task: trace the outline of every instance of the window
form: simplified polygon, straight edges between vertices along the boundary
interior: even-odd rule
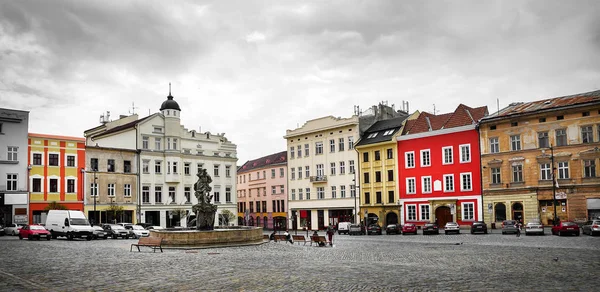
[[[544,117],[540,118],[539,119],[539,123],[542,123],[546,122],[546,118]]]
[[[555,140],[556,146],[566,146],[567,144],[567,138],[566,129],[557,129],[556,131],[555,129],[556,142]]]
[[[355,198],[356,196],[356,186],[354,185],[350,185],[350,194],[352,198]]]
[[[595,160],[584,160],[584,176],[585,178],[589,178],[596,177],[596,171]]]
[[[409,194],[415,194],[416,192],[416,188],[415,179],[414,177],[412,178],[406,178],[406,193]]]
[[[417,220],[416,213],[416,205],[407,205],[407,217],[409,221],[415,221]]]
[[[367,184],[370,183],[369,177],[370,178],[368,171],[367,173],[366,171],[363,175],[364,177],[363,182]]]
[[[382,204],[382,193],[379,191],[377,191],[376,194],[376,203],[378,204]]]
[[[422,150],[420,151],[421,157],[421,167],[424,167],[431,166],[430,154],[430,150],[428,149],[426,150]]]
[[[381,178],[381,173],[380,171],[376,171],[375,174],[375,182],[381,182],[382,176]]]
[[[155,150],[161,150],[161,138],[155,138]]]
[[[422,178],[422,193],[430,193],[432,192],[431,183],[431,176],[425,176],[423,177]]]
[[[454,192],[454,175],[452,174],[446,174],[448,175],[443,175],[444,183],[444,192]]]
[[[515,127],[518,126],[518,122],[511,122],[511,127]]]
[[[162,161],[155,161],[155,173],[160,174],[161,172],[161,167]]]
[[[388,136],[393,134],[395,130],[396,129],[388,129],[390,130],[386,130],[383,134],[383,136]]]
[[[349,150],[354,149],[354,144],[353,146],[354,141],[354,137],[350,136],[349,138],[348,136],[348,148]]]
[[[489,139],[490,149],[490,153],[499,153],[499,139],[498,137],[494,137]]]
[[[213,168],[213,173],[215,177],[218,177],[219,175],[219,165],[214,165]]]
[[[115,160],[113,159],[108,159],[107,162],[107,172],[115,172]]]
[[[340,196],[341,198],[345,198],[346,196],[346,187],[345,185],[341,185],[340,188]]]
[[[540,166],[540,180],[551,180],[552,178],[551,168],[549,163],[541,163]]]
[[[75,193],[75,179],[67,179],[67,193]]]
[[[184,187],[184,195],[186,202],[187,203],[191,202],[191,187]]]
[[[562,161],[564,162],[558,162],[558,179],[568,179],[569,177],[569,163],[566,161]]]
[[[425,221],[429,221],[430,219],[430,206],[428,205],[420,205],[420,220]]]
[[[226,177],[229,177],[227,178],[231,177],[231,167],[230,165],[226,165]]]
[[[471,173],[461,173],[461,191],[471,191],[472,189],[472,180]]]
[[[387,170],[387,181],[394,181],[394,171],[392,170]]]
[[[47,165],[54,166],[59,166],[59,154],[51,154],[53,153],[49,154],[49,164]]]
[[[523,166],[521,165],[513,165],[512,168],[512,182],[523,182]]]
[[[367,136],[367,139],[375,138],[378,134],[378,132],[374,132],[376,133],[372,133]]]
[[[393,159],[393,150],[394,149],[390,148],[386,150],[387,152],[387,159]]]
[[[16,174],[7,174],[7,181],[6,190],[9,191],[17,191],[18,179],[18,175]]]
[[[520,135],[512,135],[511,137],[510,135],[511,147],[511,151],[519,151],[521,150],[521,146]]]
[[[143,173],[149,173],[149,162],[151,161],[147,160],[143,160],[142,165]]]
[[[96,183],[91,183],[90,186],[90,193],[92,197],[94,197],[98,196],[98,184]]]
[[[42,192],[41,187],[41,178],[33,178],[32,181],[32,192],[33,192],[37,193]]]
[[[335,141],[334,139],[330,139],[330,153],[334,153],[336,148],[335,145]]]
[[[323,143],[321,142],[316,142],[315,145],[316,149],[315,150],[316,155],[323,154]]]
[[[370,194],[369,192],[365,192],[364,194],[365,198],[365,204],[370,204]]]
[[[292,189],[291,192],[291,200],[295,200],[296,199],[295,190],[296,189]]]
[[[114,197],[115,195],[115,184],[113,183],[107,185],[107,195],[110,197]]]
[[[303,193],[302,189],[298,189],[298,200],[303,200]]]
[[[305,177],[308,178],[310,177],[310,170],[309,166],[306,166],[305,169]]]
[[[131,161],[125,160],[124,163],[124,173],[131,173]]]
[[[340,161],[339,163],[340,169],[340,174],[345,174],[345,163],[344,161]]]
[[[279,190],[280,188],[279,193],[283,194],[285,190],[284,186],[282,185],[280,185],[279,188]]]
[[[330,174],[332,175],[336,175],[336,164],[335,162],[331,162],[330,165]]]
[[[272,179],[275,178],[276,174],[276,170],[275,169],[271,169],[271,177]]]
[[[443,150],[443,164],[445,165],[449,164],[453,164],[453,149],[451,146],[447,146],[442,148]]]
[[[310,200],[310,188],[306,188],[305,191],[306,195],[306,199],[309,200]]]
[[[249,205],[250,213],[254,213],[254,202],[249,202]]]
[[[162,201],[162,186],[155,186],[155,203],[161,203]]]
[[[320,199],[324,199],[324,187],[317,187],[317,198]]]
[[[494,184],[501,184],[501,177],[500,168],[491,168],[491,183]]]
[[[273,195],[276,194],[276,186],[271,186],[272,190],[272,193]]]
[[[178,140],[177,138],[173,138],[173,145],[172,149],[175,150],[177,150],[177,144]]]
[[[309,144],[305,144],[304,147],[304,156],[307,157],[309,156]],[[301,145],[297,146],[300,147],[301,147]]]
[[[463,163],[471,162],[470,144],[466,144],[464,145],[460,145],[461,157],[461,158],[460,162]]]
[[[350,160],[349,163],[349,172],[350,174],[354,174],[355,173],[355,169],[354,160]]]
[[[18,161],[18,147],[10,146],[8,146],[8,151],[7,160],[10,161]]]
[[[197,166],[197,173],[201,173],[202,168],[203,170],[203,165],[202,163],[198,163]]]
[[[291,168],[291,178],[289,179],[294,180],[295,180],[295,168]]]
[[[280,177],[284,177],[285,171],[284,173],[284,168],[279,168],[280,172]]]
[[[142,189],[142,203],[150,203],[150,187],[148,186],[143,186]]]
[[[298,167],[298,179],[302,179],[302,167]]]
[[[344,138],[339,138],[338,147],[338,151],[344,151],[344,147],[345,143]]]
[[[324,165],[322,164],[317,164],[316,167],[316,175],[319,176],[323,176],[324,174]]]
[[[187,162],[184,162],[184,174],[186,175],[190,175],[190,167],[191,163]]]
[[[295,147],[291,146],[293,147],[290,147],[290,158],[293,159],[295,158]]]
[[[539,132],[538,135],[538,144],[539,148],[548,148],[549,146],[549,139],[548,132]]]
[[[42,165],[42,154],[38,153],[34,153],[33,156],[33,165]]]
[[[49,192],[53,193],[57,193],[58,191],[58,179],[52,178],[50,179],[49,180]]]
[[[98,158],[91,158],[90,161],[90,166],[93,172],[94,171],[98,171],[98,167],[99,161],[98,163]]]
[[[297,157],[300,158],[302,157],[302,150],[300,144],[297,148]]]
[[[147,136],[143,136],[142,139],[142,149],[149,149],[149,137]]]
[[[368,162],[369,160],[369,154],[368,152],[364,152],[363,155],[363,162]]]
[[[395,202],[395,198],[394,191],[388,191],[388,203],[393,203]]]
[[[67,155],[67,167],[75,167],[75,156],[73,155]]]
[[[474,220],[474,203],[462,203],[462,219],[465,220]]]
[[[593,141],[593,133],[592,126],[590,125],[588,126],[582,126],[581,129],[582,143],[592,143]]]
[[[374,152],[375,160],[376,161],[382,160],[381,159],[380,151],[378,150]]]
[[[415,163],[414,152],[406,152],[405,155],[405,168],[413,168],[415,167]]]

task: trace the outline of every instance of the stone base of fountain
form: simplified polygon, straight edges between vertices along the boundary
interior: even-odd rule
[[[162,248],[185,249],[210,248],[219,247],[231,247],[263,244],[263,227],[233,226],[228,227],[217,227],[213,230],[205,231],[201,231],[194,229],[172,229],[150,230],[150,236],[154,237],[158,237],[162,239]]]

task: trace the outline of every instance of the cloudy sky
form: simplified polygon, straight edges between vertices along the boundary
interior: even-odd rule
[[[352,116],[354,104],[365,109],[384,100],[400,109],[403,100],[410,102],[410,112],[417,110],[452,112],[460,102],[473,107],[487,105],[491,113],[497,110],[497,98],[501,108],[514,101],[528,101],[600,89],[600,1],[240,1],[54,1],[0,0],[0,107],[30,111],[29,132],[75,136],[83,136],[83,131],[98,125],[101,113],[110,111],[112,117],[132,112],[132,103],[141,117],[157,112],[168,94],[168,82],[172,83],[172,93],[182,109],[182,123],[189,129],[223,133],[238,146],[238,164],[285,149],[285,131],[302,125],[305,121],[329,115],[347,117]]]

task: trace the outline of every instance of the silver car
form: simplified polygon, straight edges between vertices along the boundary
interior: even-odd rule
[[[582,225],[582,230],[583,234],[588,234],[592,236],[599,235],[600,235],[600,219],[596,219],[594,220],[590,220],[586,222]]]
[[[458,223],[454,222],[449,222],[445,224],[444,230],[445,234],[450,234],[448,233],[453,232],[457,234],[460,234],[460,226]]]
[[[517,222],[516,220],[504,220],[502,223],[502,234],[515,233],[519,232],[518,231]]]
[[[131,232],[132,230],[134,234],[134,238],[147,237],[150,235],[150,231],[149,231],[145,229],[141,226],[137,225],[132,225],[131,228]]]
[[[539,220],[532,220],[525,225],[525,235],[535,234],[544,235],[544,228],[542,224],[541,224]]]

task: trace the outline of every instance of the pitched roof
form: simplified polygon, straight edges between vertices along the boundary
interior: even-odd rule
[[[263,157],[253,160],[248,161],[238,168],[238,174],[247,172],[252,170],[266,167],[270,165],[275,165],[285,163],[287,163],[287,151],[280,152]]]
[[[93,139],[114,133],[130,128],[132,128],[139,123],[153,116],[154,115],[150,115],[140,119],[121,125],[108,130],[97,134],[92,136]]]
[[[425,112],[421,113],[416,119],[408,121],[405,126],[402,134],[405,135],[426,132],[475,124],[481,119],[488,114],[487,106],[484,106],[476,108],[471,108],[461,103],[455,110],[454,112],[439,115],[435,115]]]
[[[58,135],[45,134],[33,133],[28,133],[28,137],[43,138],[47,139],[62,140],[67,141],[71,141],[86,142],[85,138],[81,137],[64,136]]]
[[[373,144],[385,141],[391,141],[392,138],[402,127],[403,122],[408,118],[408,114],[404,116],[383,120],[377,122],[367,129],[356,146],[366,145]],[[376,136],[371,138],[367,138],[371,135],[376,133]],[[383,136],[387,131],[391,131],[387,135]]]

